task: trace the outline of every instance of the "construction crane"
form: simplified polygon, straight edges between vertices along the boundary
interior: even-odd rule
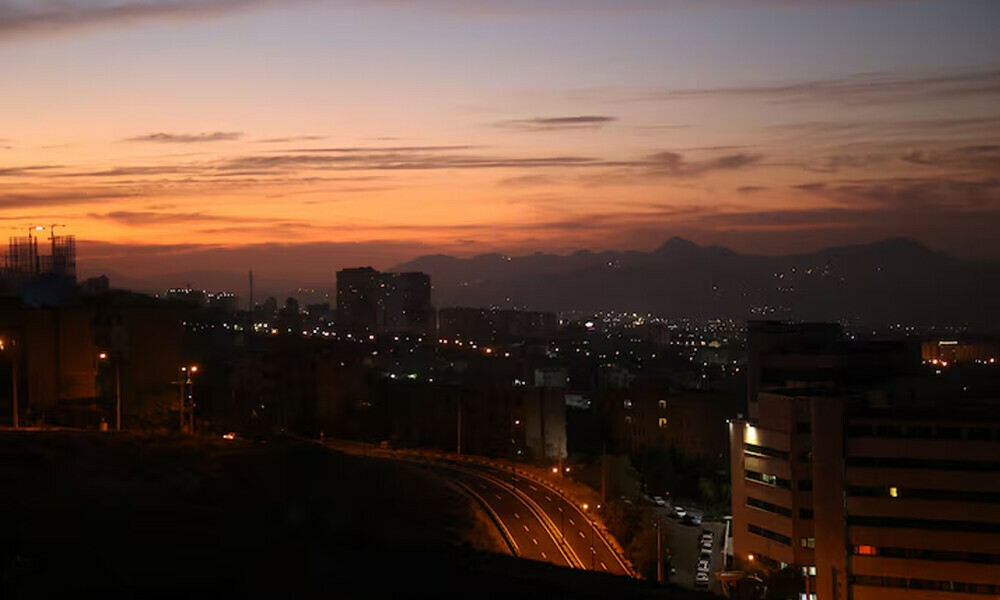
[[[56,244],[55,227],[67,227],[63,224],[52,224],[49,226],[50,232],[50,237],[52,248],[52,252],[53,258],[56,254]]]
[[[43,231],[46,229],[42,226],[36,226],[29,226],[29,233],[28,237],[30,250],[33,256],[31,262],[33,263],[31,267],[37,275],[40,271],[40,258],[39,258],[37,242],[38,236],[32,237],[32,231]]]

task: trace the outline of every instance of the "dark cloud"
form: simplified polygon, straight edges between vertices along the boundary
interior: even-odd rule
[[[347,171],[414,170],[459,170],[508,168],[593,167],[619,164],[591,157],[559,156],[528,158],[458,154],[427,153],[425,149],[362,153],[349,152],[345,153],[310,154],[254,155],[239,157],[222,162],[217,166],[221,170],[254,170],[259,169],[282,170],[310,169]]]
[[[758,163],[762,157],[757,155],[742,153],[724,155],[700,161],[689,161],[681,154],[669,151],[665,151],[650,155],[645,162],[645,171],[647,175],[660,176],[689,177],[699,175],[711,171],[724,171],[740,169]]]
[[[388,152],[394,153],[460,151],[482,148],[482,146],[462,145],[428,145],[426,146],[390,146],[356,147],[310,148],[285,149],[272,152],[317,153],[352,154],[377,153]]]
[[[298,136],[278,138],[273,138],[258,140],[261,143],[286,143],[304,141],[316,141],[325,139],[325,136],[306,135],[304,136]]]
[[[291,228],[316,228],[315,224],[302,221],[293,221],[262,217],[253,217],[213,214],[204,211],[194,212],[181,212],[166,210],[144,210],[140,211],[113,211],[106,213],[88,213],[89,219],[108,220],[128,226],[138,227],[179,224],[193,226],[226,223],[226,227],[198,230],[207,233],[216,233],[254,230],[258,231],[277,228],[284,230]]]
[[[123,177],[167,175],[196,173],[198,169],[194,167],[186,166],[136,166],[132,167],[118,167],[95,171],[83,171],[54,174],[50,176],[64,178],[87,177]]]
[[[1000,178],[969,180],[946,178],[893,178],[888,179],[806,184],[795,186],[796,189],[833,200],[846,207],[858,210],[887,210],[899,213],[914,211],[923,212],[930,219],[934,213],[955,212],[978,213],[1000,215]]]
[[[751,186],[742,186],[736,189],[738,192],[744,194],[753,194],[759,192],[764,191],[768,189],[767,187],[759,186]]]
[[[808,80],[780,83],[766,83],[737,86],[672,90],[636,91],[620,90],[616,91],[600,90],[582,95],[610,96],[613,100],[633,102],[640,101],[661,101],[717,98],[743,98],[778,103],[838,102],[848,104],[874,104],[910,101],[925,101],[932,98],[945,99],[960,97],[1000,95],[1000,69],[968,69],[929,73],[917,76],[899,75],[888,73],[863,73],[835,79]]]
[[[857,169],[885,163],[889,160],[888,156],[873,154],[839,154],[827,156],[817,160],[804,162],[798,165],[806,171],[825,173],[836,173],[845,169]]]
[[[0,209],[27,208],[33,208],[47,206],[65,206],[98,202],[107,202],[132,197],[133,194],[111,189],[105,190],[58,189],[26,193],[22,192],[0,193]]]
[[[131,142],[179,143],[193,143],[227,141],[232,141],[240,139],[243,134],[239,132],[217,132],[193,134],[173,134],[160,132],[128,138],[122,141]]]
[[[552,131],[563,131],[573,129],[590,129],[599,128],[618,120],[616,117],[599,115],[582,115],[577,116],[538,118],[505,121],[495,124],[499,127],[533,132]]]
[[[48,170],[60,168],[60,165],[31,165],[33,166],[0,168],[0,177],[17,177],[34,175]]]
[[[990,144],[959,147],[941,151],[912,151],[902,156],[902,160],[917,165],[961,170],[978,171],[993,174],[1000,174],[1000,145]]]
[[[770,125],[767,129],[781,132],[798,133],[809,136],[845,133],[854,136],[859,133],[865,133],[869,135],[931,134],[935,135],[959,132],[990,135],[1000,133],[1000,117],[953,117],[951,118],[937,118],[867,121],[811,121]]]
[[[232,221],[232,217],[215,216],[201,212],[190,213],[168,212],[148,210],[146,211],[114,211],[106,213],[89,213],[88,217],[93,219],[108,220],[130,226],[140,226],[213,221]]]
[[[499,181],[497,185],[503,187],[511,187],[515,188],[557,185],[559,182],[556,178],[546,175],[526,175],[521,176],[506,178]]]

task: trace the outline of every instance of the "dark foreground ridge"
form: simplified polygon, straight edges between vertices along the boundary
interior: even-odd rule
[[[263,443],[69,432],[0,432],[0,472],[6,492],[0,496],[0,598],[81,597],[310,597],[331,594],[341,597],[471,597],[551,598],[645,597],[698,598],[705,595],[659,587],[646,582],[562,568],[496,554],[495,541],[468,499],[425,471],[398,462],[336,454],[308,441],[277,438]]]

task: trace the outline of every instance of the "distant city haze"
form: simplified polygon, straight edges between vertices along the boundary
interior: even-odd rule
[[[1000,35],[1000,5],[991,0],[863,1],[706,0],[386,1],[104,0],[81,2],[0,0],[0,71],[4,75],[0,135],[0,220],[12,235],[26,235],[29,226],[66,225],[57,232],[78,236],[81,276],[108,273],[113,285],[150,289],[182,285],[233,289],[253,268],[263,291],[332,284],[337,269],[360,266],[386,269],[428,254],[452,255],[652,251],[674,236],[747,254],[784,255],[903,237],[958,258],[1000,260]]]

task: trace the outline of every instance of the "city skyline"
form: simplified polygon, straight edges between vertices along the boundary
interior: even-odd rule
[[[238,0],[98,0],[91,2],[0,2],[0,66],[6,75],[4,114],[0,127],[0,218],[15,236],[29,225],[60,223],[78,237],[83,274],[97,274],[86,265],[111,265],[131,277],[151,267],[186,262],[211,270],[282,272],[282,263],[327,262],[330,270],[367,264],[383,269],[424,254],[570,252],[581,249],[652,250],[674,235],[747,253],[784,254],[903,236],[962,258],[1000,259],[1000,246],[992,232],[1000,200],[1000,42],[993,33],[1000,14],[994,3],[975,0],[796,3],[778,1],[708,2],[633,0],[621,2],[407,2],[372,1],[250,2]]]

